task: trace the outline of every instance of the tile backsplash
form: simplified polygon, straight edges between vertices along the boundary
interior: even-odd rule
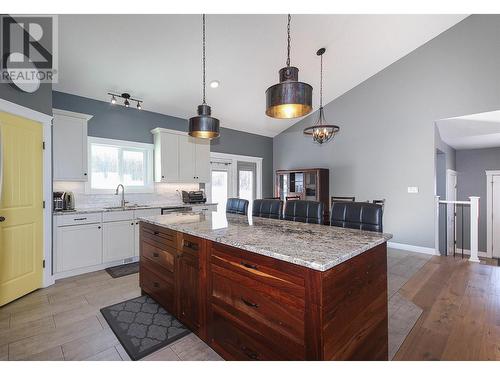
[[[125,200],[133,204],[178,204],[182,203],[181,194],[182,190],[190,191],[191,190],[198,190],[204,187],[204,184],[190,183],[155,183],[155,193],[128,193],[125,189]],[[101,207],[120,205],[121,195],[109,194],[85,194],[85,182],[53,181],[53,191],[70,191],[74,193],[75,199],[75,208],[79,209]]]

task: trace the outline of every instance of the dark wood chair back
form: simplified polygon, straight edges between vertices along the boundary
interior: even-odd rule
[[[334,202],[353,202],[355,201],[355,197],[346,197],[336,196],[332,196],[331,199],[331,204],[332,206]]]

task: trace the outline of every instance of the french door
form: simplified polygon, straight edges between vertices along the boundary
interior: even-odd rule
[[[231,166],[231,160],[216,159],[211,160],[211,202],[218,203],[217,212],[225,212],[226,204],[228,198],[233,196],[233,179],[230,166]]]
[[[260,190],[258,185],[261,180],[258,175],[259,168],[256,162],[245,160],[239,160],[233,156],[229,159],[214,157],[211,160],[211,183],[209,195],[211,199],[211,202],[218,203],[217,212],[225,212],[227,199],[235,197],[248,200],[249,202],[249,212],[251,212],[253,200],[260,197]]]

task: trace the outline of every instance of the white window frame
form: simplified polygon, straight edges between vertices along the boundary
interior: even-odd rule
[[[210,160],[212,161],[224,163],[229,163],[228,168],[230,176],[229,181],[232,181],[229,187],[228,197],[235,197],[237,192],[238,177],[237,174],[237,161],[256,163],[256,199],[262,199],[262,162],[263,158],[259,157],[241,155],[212,152],[210,154]],[[206,184],[206,196],[208,201],[211,202],[211,184]],[[210,169],[210,174],[211,176],[212,167]]]
[[[115,194],[115,188],[111,189],[93,189],[91,186],[91,181],[92,175],[91,168],[92,164],[91,157],[91,144],[94,143],[119,147],[141,149],[146,151],[146,185],[142,187],[129,186],[125,186],[126,193],[153,193],[154,189],[153,170],[154,172],[153,158],[154,144],[136,142],[96,137],[88,137],[87,145],[88,149],[88,165],[89,167],[88,180],[85,184],[85,190],[87,194]]]

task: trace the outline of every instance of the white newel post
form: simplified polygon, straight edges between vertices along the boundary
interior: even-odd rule
[[[440,222],[439,213],[439,204],[440,196],[435,196],[435,245],[435,255],[440,255],[439,246],[439,220]]]
[[[469,261],[474,262],[479,262],[478,253],[478,237],[479,215],[479,201],[480,197],[469,196],[470,202],[470,257]]]

